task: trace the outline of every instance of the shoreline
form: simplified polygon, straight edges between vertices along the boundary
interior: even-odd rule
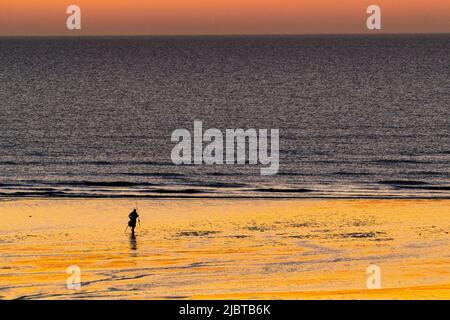
[[[294,196],[282,195],[278,191],[272,192],[268,191],[266,195],[216,195],[208,195],[208,193],[191,195],[187,194],[169,195],[158,194],[142,195],[135,195],[131,194],[125,195],[94,195],[78,194],[50,195],[46,196],[38,195],[16,195],[0,196],[0,201],[7,200],[35,200],[39,199],[46,200],[91,200],[99,200],[103,199],[108,200],[125,200],[129,199],[134,200],[155,200],[162,199],[167,200],[190,199],[198,199],[237,200],[241,199],[248,200],[312,200],[318,199],[331,200],[450,200],[450,195],[435,196],[425,195],[421,196],[417,195],[385,195],[387,196],[377,195],[345,196],[338,195],[334,196],[330,195],[304,195],[309,192],[298,192],[303,195]]]
[[[269,200],[391,200],[395,201],[406,200],[443,200],[441,201],[450,200],[450,196],[435,197],[423,196],[425,197],[411,196],[406,196],[402,197],[398,196],[387,197],[376,196],[346,197],[338,196],[334,197],[330,196],[324,196],[320,197],[316,196],[306,197],[271,196],[193,196],[168,196],[156,195],[154,196],[144,196],[146,197],[138,196],[65,196],[43,197],[35,196],[37,197],[29,196],[31,197],[18,196],[0,197],[0,201],[19,200],[97,200],[143,200],[141,201],[150,200],[219,200],[262,200],[260,201]]]

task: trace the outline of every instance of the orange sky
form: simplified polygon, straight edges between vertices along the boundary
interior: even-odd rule
[[[367,32],[365,21],[367,17],[366,9],[369,4],[378,4],[382,9],[382,31],[389,33],[407,33],[450,32],[450,0],[121,0],[0,0],[0,35],[154,35],[177,34],[304,34],[327,33],[362,33]],[[65,23],[67,17],[66,8],[72,4],[80,5],[82,12],[82,31],[67,31]]]

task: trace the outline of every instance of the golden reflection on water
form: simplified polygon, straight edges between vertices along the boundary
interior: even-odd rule
[[[0,298],[7,298],[213,298],[450,298],[450,259],[448,255],[450,223],[450,200],[197,200],[139,200],[139,206],[142,225],[136,229],[136,237],[124,232],[129,212],[135,206],[135,200],[24,200],[0,202]],[[377,264],[382,270],[382,290],[368,290],[366,286],[366,267],[371,264]],[[70,265],[79,265],[82,273],[82,290],[73,291],[66,288],[66,268]]]

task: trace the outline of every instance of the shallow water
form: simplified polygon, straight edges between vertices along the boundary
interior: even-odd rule
[[[448,297],[450,293],[450,258],[448,250],[450,243],[450,204],[448,200],[180,200],[173,201],[157,200],[138,201],[142,221],[135,238],[124,233],[128,211],[135,203],[130,200],[92,200],[25,200],[0,202],[0,298],[47,299],[64,298],[257,298],[437,298]],[[374,263],[382,270],[382,290],[368,290],[366,268]],[[81,268],[81,290],[68,290],[66,269],[72,264]]]

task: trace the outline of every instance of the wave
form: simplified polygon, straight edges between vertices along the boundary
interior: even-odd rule
[[[73,186],[87,186],[110,187],[133,187],[154,186],[158,184],[146,182],[142,182],[136,183],[138,182],[118,181],[72,181],[70,182],[53,182],[49,183],[50,185]]]
[[[413,189],[418,190],[439,191],[450,191],[450,186],[444,185],[433,185],[429,183],[424,181],[406,180],[389,180],[385,181],[380,181],[377,183],[382,184],[389,185],[399,189]]]
[[[274,186],[254,182],[242,183],[215,181],[183,181],[179,183],[167,183],[135,182],[118,180],[110,181],[93,181],[89,180],[71,181],[46,181],[32,180],[13,183],[0,183],[0,198],[34,197],[49,198],[127,198],[131,197],[152,198],[195,198],[281,198],[418,198],[450,198],[450,184],[437,181],[431,181],[399,179],[391,180],[368,181],[357,183],[343,184],[339,181],[323,181],[312,184],[304,184],[295,182]]]
[[[378,160],[373,160],[369,161],[370,163],[379,164],[434,164],[432,163],[436,164],[437,162],[426,161],[420,160],[416,160],[396,159],[380,159]]]
[[[166,194],[172,195],[183,199],[184,195],[205,194],[210,192],[203,190],[197,190],[191,189],[177,190],[159,189],[157,190],[147,190],[148,194],[142,193],[110,193],[103,191],[103,193],[99,192],[75,192],[71,190],[67,191],[58,190],[50,191],[29,190],[29,191],[0,192],[0,197],[7,198],[26,198],[28,197],[33,198],[37,197],[42,198],[153,198],[162,197]]]
[[[140,182],[118,181],[63,181],[59,182],[47,181],[41,181],[38,180],[34,181],[25,181],[21,183],[0,183],[0,187],[7,188],[21,188],[28,187],[34,189],[42,189],[46,186],[64,187],[117,187],[115,188],[124,187],[138,187],[159,186],[160,184],[153,183],[147,182]]]
[[[193,185],[205,187],[214,188],[243,188],[248,186],[247,184],[241,183],[221,182],[207,182],[191,181],[191,182],[184,184],[181,185]]]
[[[206,176],[224,177],[235,177],[236,175],[236,173],[232,172],[234,173],[217,172],[208,172],[210,173],[205,173]],[[244,173],[240,173],[241,176]]]
[[[351,172],[343,171],[339,171],[337,172],[331,173],[331,175],[348,176],[365,176],[374,175],[374,173],[364,172]]]
[[[186,175],[179,173],[154,173],[156,172],[140,173],[131,172],[125,173],[127,172],[124,172],[120,173],[115,173],[115,175],[120,175],[138,177],[156,177],[173,178],[183,177]]]
[[[409,186],[415,186],[422,185],[426,185],[429,183],[422,181],[418,181],[406,180],[408,181],[402,180],[386,180],[384,181],[380,181],[377,183],[382,184],[392,185]]]
[[[173,163],[165,161],[160,162],[156,161],[106,161],[108,160],[102,161],[44,161],[46,160],[38,161],[14,161],[6,160],[4,161],[0,161],[0,165],[10,166],[14,166],[41,165],[41,166],[46,165],[65,165],[69,166],[72,165],[76,166],[81,165],[109,166],[114,166],[118,165],[131,166],[139,165],[146,166],[173,166]]]
[[[415,186],[405,185],[403,186],[398,186],[399,188],[408,189],[417,189],[433,191],[450,191],[450,186]]]
[[[439,176],[448,177],[449,175],[449,173],[448,172],[434,171],[412,171],[408,173],[412,175],[429,176],[435,176],[441,177]]]
[[[311,176],[311,174],[310,173],[294,172],[283,172],[283,171],[276,174],[279,176]],[[321,174],[317,174],[315,175],[319,175]]]
[[[144,190],[144,192],[149,193],[168,194],[192,194],[205,193],[209,193],[211,192],[207,190],[197,189],[147,189],[149,190]]]
[[[257,189],[252,189],[252,191],[260,192],[277,193],[302,193],[313,192],[314,190],[302,188],[293,189],[281,188],[259,188]]]

